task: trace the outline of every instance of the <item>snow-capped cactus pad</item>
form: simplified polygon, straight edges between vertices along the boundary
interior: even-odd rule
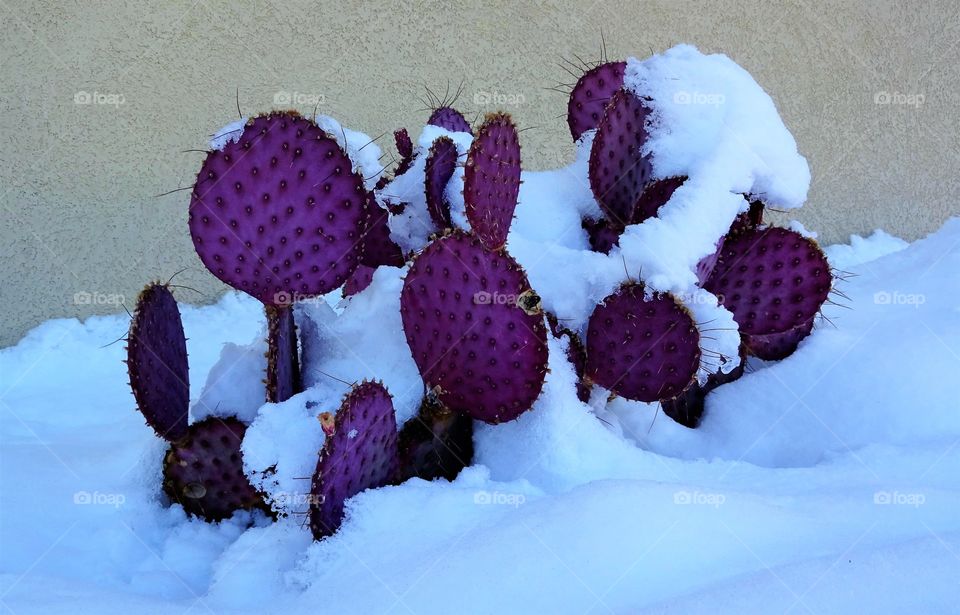
[[[436,226],[441,230],[451,228],[450,205],[445,195],[447,185],[455,171],[458,155],[455,143],[448,137],[440,137],[433,142],[426,160],[424,185],[427,208],[431,218]]]
[[[188,425],[189,397],[189,380],[186,341],[177,302],[166,285],[155,283],[145,287],[138,297],[127,340],[127,365],[131,388],[138,407],[148,423],[162,439],[176,441],[186,436]]]
[[[745,230],[727,237],[720,252],[720,258],[704,288],[720,298],[724,307],[732,312],[748,349],[760,345],[750,344],[749,337],[783,333],[805,325],[811,321],[827,298],[832,286],[832,274],[826,256],[815,242],[793,231],[776,226],[763,229]]]
[[[345,397],[331,424],[328,420],[324,427],[327,436],[320,454],[311,485],[309,521],[314,538],[318,540],[335,533],[343,519],[345,500],[367,489],[380,487],[396,482],[399,473],[398,437],[395,413],[391,396],[381,383],[365,382],[354,387]]]
[[[589,161],[589,177],[591,189],[598,203],[612,224],[621,228],[633,221],[637,203],[650,177],[651,167],[649,159],[641,150],[647,138],[645,123],[651,112],[637,96],[626,90],[618,90],[612,97],[598,126],[591,149]]]
[[[627,62],[618,61],[600,64],[586,72],[579,79],[571,91],[568,103],[567,119],[571,134],[574,140],[578,140],[584,132],[596,128],[602,117],[606,106],[612,96],[622,87]]]
[[[433,111],[427,122],[430,125],[437,126],[452,132],[462,132],[471,133],[471,129],[469,124],[461,113],[452,107],[446,106],[441,106]]]
[[[464,196],[466,215],[473,232],[487,249],[496,250],[505,245],[516,206],[520,187],[521,164],[519,139],[516,129],[508,113],[487,114],[471,145],[464,171]]]
[[[343,297],[349,297],[358,294],[368,287],[372,283],[373,275],[376,270],[375,268],[363,265],[360,265],[350,276],[342,289],[342,293]]]
[[[285,401],[300,391],[301,381],[296,331],[292,304],[281,307],[267,305],[266,310],[268,326],[268,343],[266,380],[267,402],[281,402]]]
[[[358,265],[362,249],[361,239],[367,219],[365,183],[336,141],[310,120],[291,111],[271,113],[250,119],[238,139],[208,153],[194,186],[190,208],[190,231],[199,257],[217,278],[267,304],[275,304],[277,294],[321,295],[341,286]]]
[[[235,511],[258,508],[267,510],[262,497],[250,484],[243,470],[241,444],[247,426],[237,419],[212,417],[191,425],[185,438],[172,444],[165,457],[163,473],[163,489],[171,500],[181,504],[186,512],[211,521],[219,521],[232,515]]]
[[[477,238],[459,231],[433,242],[416,257],[403,285],[400,304],[404,332],[413,357],[426,384],[448,408],[493,424],[512,420],[531,407],[541,392],[547,368],[546,329],[538,298],[531,288],[524,271],[509,254],[485,249]]]
[[[628,399],[647,402],[674,398],[695,382],[700,362],[700,336],[690,312],[669,293],[656,293],[646,298],[643,283],[628,283],[602,301],[590,317],[587,330],[587,354],[586,375],[594,382]]]

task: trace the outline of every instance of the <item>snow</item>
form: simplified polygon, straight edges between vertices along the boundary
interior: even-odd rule
[[[249,118],[241,117],[240,119],[226,125],[217,131],[211,138],[209,142],[209,146],[211,150],[223,151],[228,143],[238,141]]]

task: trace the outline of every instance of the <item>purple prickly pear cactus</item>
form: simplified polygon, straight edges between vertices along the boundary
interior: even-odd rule
[[[744,335],[744,344],[750,354],[764,360],[781,360],[792,354],[797,348],[800,342],[812,332],[814,321],[812,316],[809,320],[784,332],[765,335]]]
[[[372,191],[368,195],[367,207],[368,213],[367,227],[363,237],[363,251],[360,261],[360,265],[375,268],[381,265],[396,266],[402,266],[404,262],[402,251],[399,246],[392,241],[388,224],[389,212],[377,203],[374,195]]]
[[[445,195],[445,191],[448,183],[455,171],[458,155],[455,143],[449,137],[440,137],[432,143],[426,162],[425,169],[425,194],[427,207],[432,220],[437,227],[442,230],[451,228],[450,207]]]
[[[398,177],[407,172],[414,162],[415,154],[413,143],[406,129],[402,128],[394,131],[395,146],[401,159],[392,173],[393,178]],[[391,177],[383,174],[375,186],[375,190],[381,190],[387,186],[391,181]]]
[[[597,220],[583,219],[581,223],[582,227],[587,231],[590,245],[593,251],[608,254],[612,247],[618,244],[621,231],[611,226],[608,220],[604,219]]]
[[[631,223],[636,224],[641,223],[647,219],[656,216],[659,208],[668,202],[676,190],[688,179],[684,176],[678,176],[650,181],[645,185],[634,207]]]
[[[555,315],[547,313],[547,322],[554,337],[559,338],[566,337],[568,341],[567,357],[572,366],[577,377],[577,398],[584,402],[589,400],[591,389],[591,385],[585,377],[586,361],[586,349],[578,335],[568,328],[561,325],[559,320]]]
[[[416,477],[426,480],[441,478],[452,481],[464,467],[471,465],[473,454],[473,421],[468,416],[449,410],[432,395],[428,393],[424,398],[417,415],[405,424],[399,435],[399,448],[401,472],[400,480]]]
[[[640,152],[648,136],[644,126],[650,111],[639,98],[625,90],[618,90],[611,98],[600,121],[592,146],[589,161],[589,176],[591,189],[598,203],[613,226],[621,228],[633,221],[636,206],[650,177],[651,166],[647,156]]]
[[[310,525],[314,538],[319,540],[336,532],[344,517],[344,501],[367,489],[388,485],[397,480],[399,473],[398,438],[395,414],[391,396],[381,383],[365,382],[354,387],[345,397],[333,420],[324,422],[324,430],[327,436],[320,454],[311,485]]]
[[[814,317],[828,297],[832,284],[830,267],[825,255],[815,242],[787,229],[772,227],[763,229],[744,230],[726,238],[718,262],[704,288],[720,298],[724,307],[732,312],[748,350],[756,350],[768,356],[781,355],[790,344],[794,346],[808,333]],[[768,336],[790,332],[787,336],[753,341],[755,336]]]
[[[177,441],[186,435],[188,427],[189,395],[189,380],[186,341],[176,301],[166,284],[154,283],[146,287],[139,295],[128,335],[127,364],[131,386],[137,405],[147,422],[162,439]]]
[[[628,399],[647,402],[673,398],[684,392],[688,386],[695,383],[700,361],[699,333],[691,315],[678,300],[666,293],[645,297],[643,284],[630,282],[608,297],[595,309],[588,322],[586,374],[594,382]]]
[[[675,398],[667,400],[661,400],[661,407],[666,415],[678,423],[690,428],[694,428],[698,426],[705,410],[705,400],[708,393],[720,386],[739,379],[745,372],[746,354],[745,348],[741,345],[739,356],[739,364],[729,373],[718,372],[710,375],[702,386],[696,383],[689,387],[680,395]]]
[[[404,282],[401,297],[401,314],[405,336],[415,361],[426,384],[448,408],[491,423],[512,420],[531,407],[541,392],[547,367],[546,329],[539,302],[522,269],[508,254],[485,249],[478,238],[456,231],[430,244],[417,256]]]
[[[441,106],[433,111],[426,124],[440,127],[452,132],[464,132],[472,134],[470,126],[462,114],[452,107],[446,106]]]
[[[283,402],[302,390],[300,379],[299,358],[295,325],[292,305],[277,306],[267,305],[266,310],[268,329],[268,342],[266,384],[267,402]]]
[[[172,445],[166,454],[163,473],[163,489],[170,499],[181,504],[187,513],[201,517],[209,521],[219,521],[232,515],[237,510],[258,508],[267,511],[262,496],[250,484],[243,471],[241,444],[247,426],[235,419],[212,417],[190,426],[188,433],[183,440]]]
[[[376,269],[372,267],[361,265],[355,270],[342,289],[342,296],[349,297],[358,294],[367,288],[372,282],[374,273]]]
[[[596,128],[602,118],[605,107],[614,93],[622,87],[627,62],[620,61],[601,64],[584,73],[571,91],[568,103],[567,119],[571,134],[574,140],[578,140],[584,132]]]
[[[367,220],[366,193],[362,177],[353,171],[351,161],[335,141],[313,122],[293,112],[275,112],[249,120],[239,139],[208,153],[194,186],[190,208],[190,230],[196,250],[204,264],[221,280],[267,304],[275,304],[278,294],[320,295],[340,287],[358,265],[363,248],[361,240]]]
[[[504,113],[487,114],[471,145],[464,172],[464,198],[467,218],[473,232],[487,249],[497,250],[505,245],[516,205],[520,187],[521,164],[519,138],[510,116]]]

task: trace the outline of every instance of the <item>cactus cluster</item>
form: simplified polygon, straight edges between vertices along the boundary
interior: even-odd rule
[[[348,297],[367,291],[378,266],[406,268],[399,301],[403,332],[424,384],[423,403],[417,416],[398,427],[390,392],[379,381],[354,384],[335,413],[331,407],[318,416],[326,436],[310,486],[309,524],[317,540],[335,532],[344,515],[344,501],[361,491],[414,477],[451,479],[471,461],[473,420],[494,424],[515,419],[535,406],[548,374],[548,337],[564,338],[567,357],[578,377],[577,397],[592,404],[613,395],[660,405],[674,420],[693,428],[699,423],[708,391],[740,376],[746,355],[769,360],[787,357],[811,331],[815,317],[831,289],[832,273],[817,244],[793,231],[762,225],[763,201],[757,197],[695,269],[699,285],[733,315],[741,338],[740,355],[707,359],[706,328],[683,298],[626,275],[621,285],[598,303],[584,326],[573,331],[541,307],[540,297],[507,245],[521,186],[521,140],[510,115],[490,113],[474,128],[453,108],[444,104],[427,121],[442,133],[427,144],[414,144],[404,128],[393,133],[400,163],[370,187],[345,149],[312,118],[290,111],[274,111],[249,119],[224,147],[210,150],[200,169],[190,202],[189,227],[199,258],[218,279],[264,303],[268,323],[267,402],[283,402],[303,390],[294,303],[338,290]],[[189,512],[210,520],[222,519],[238,509],[268,509],[242,473],[240,443],[246,426],[227,411],[189,426],[186,345],[175,300],[166,285],[153,284],[141,293],[128,340],[130,382],[139,408],[157,434],[171,442],[164,469],[164,491]],[[587,70],[570,92],[567,120],[574,139],[590,148],[588,182],[602,217],[582,220],[592,249],[610,252],[627,228],[655,217],[687,178],[655,176],[646,144],[650,102],[624,86],[626,62],[608,62]],[[402,248],[393,222],[410,213],[411,203],[389,198],[392,183],[419,172],[429,241],[412,249]]]

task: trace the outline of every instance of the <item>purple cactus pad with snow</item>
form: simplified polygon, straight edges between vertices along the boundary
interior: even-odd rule
[[[238,510],[259,508],[267,510],[262,497],[250,484],[243,471],[241,445],[246,428],[244,424],[233,418],[211,417],[205,420],[190,426],[186,438],[181,442],[172,444],[165,457],[163,475],[163,488],[170,499],[181,504],[187,513],[201,517],[209,521],[218,521],[228,517]]]
[[[455,171],[458,155],[455,143],[449,137],[440,137],[432,143],[425,165],[425,194],[428,211],[435,225],[441,230],[452,228],[449,203],[445,196],[447,185]]]
[[[310,525],[314,538],[319,540],[336,532],[344,517],[344,501],[367,489],[380,487],[396,482],[399,473],[398,438],[395,414],[391,396],[381,383],[365,382],[354,387],[345,397],[331,424],[324,429],[328,433],[319,457],[311,485]]]
[[[375,268],[381,265],[402,266],[404,262],[402,251],[393,241],[390,237],[390,232],[388,224],[389,212],[377,203],[374,195],[371,191],[368,195],[367,207],[368,217],[365,231],[363,237],[363,251],[360,261],[360,266],[366,266]]]
[[[808,321],[784,332],[765,335],[756,335],[742,334],[743,342],[750,354],[764,360],[781,360],[791,355],[797,348],[800,342],[812,332],[815,318],[811,317]]]
[[[406,129],[402,128],[394,131],[395,144],[400,160],[393,172],[391,177],[386,174],[382,175],[375,186],[375,190],[381,190],[387,186],[392,179],[400,176],[407,172],[414,162],[415,154],[413,144]]]
[[[704,385],[694,383],[681,394],[675,398],[667,400],[661,400],[661,407],[665,414],[681,425],[691,428],[696,428],[699,424],[705,410],[705,401],[708,393],[721,385],[732,382],[740,378],[745,373],[746,357],[745,348],[741,344],[739,360],[739,364],[728,373],[719,372],[710,375]]]
[[[642,154],[641,149],[647,138],[645,123],[650,112],[640,98],[625,90],[618,90],[612,97],[598,126],[591,150],[589,161],[589,176],[591,189],[597,201],[612,224],[621,228],[633,221],[635,208],[650,177],[651,167],[648,156]]]
[[[764,229],[744,230],[726,238],[718,262],[704,288],[719,297],[724,307],[732,312],[743,336],[766,335],[788,332],[812,320],[831,291],[832,277],[826,256],[815,242],[787,229],[772,227]]]
[[[292,304],[281,306],[265,306],[268,326],[268,342],[266,383],[267,401],[277,403],[285,401],[301,390],[301,381],[296,330]]]
[[[512,420],[531,407],[541,392],[547,367],[546,329],[538,298],[533,292],[521,267],[504,251],[496,252],[485,249],[476,237],[457,231],[428,245],[415,260],[404,282],[401,297],[401,315],[406,338],[414,359],[427,386],[451,409],[490,423]]]
[[[579,336],[573,331],[566,327],[562,326],[555,315],[547,313],[547,319],[552,335],[559,339],[567,337],[568,345],[566,355],[574,370],[577,380],[576,386],[578,399],[586,403],[589,399],[591,391],[591,385],[585,377],[586,361],[586,349]]]
[[[349,297],[357,294],[363,291],[372,283],[373,275],[376,270],[375,268],[361,265],[349,277],[342,290],[343,297]]]
[[[440,127],[452,132],[463,132],[472,134],[470,126],[461,113],[449,106],[441,106],[433,111],[426,124]]]
[[[647,182],[634,207],[631,223],[637,224],[657,215],[659,208],[667,203],[678,188],[683,185],[688,177],[682,176],[677,176]]]
[[[502,247],[506,242],[516,205],[520,187],[521,164],[519,138],[510,116],[504,113],[487,115],[471,145],[464,171],[464,198],[467,218],[473,232],[487,249],[496,250]]]
[[[587,333],[587,356],[586,375],[596,383],[628,399],[647,402],[674,398],[695,382],[700,360],[699,333],[692,317],[686,308],[670,294],[660,293],[646,299],[642,283],[626,284],[599,304],[589,319]]]
[[[127,364],[131,388],[138,407],[146,420],[159,436],[170,441],[177,441],[185,436],[188,428],[189,388],[188,362],[185,336],[177,303],[167,285],[156,283],[147,286],[138,297],[127,340]]]
[[[202,261],[219,279],[267,304],[274,304],[277,294],[322,295],[342,285],[359,263],[362,248],[361,238],[367,221],[366,196],[362,177],[353,171],[351,161],[338,144],[312,121],[293,112],[276,112],[250,119],[239,138],[222,149],[209,152],[198,175],[191,199],[189,224],[194,245]]]
[[[604,219],[597,220],[583,219],[581,223],[582,228],[587,231],[589,243],[593,251],[608,254],[612,247],[618,245],[619,239],[623,229],[618,229],[611,226],[608,220]]]
[[[605,107],[614,93],[622,88],[626,63],[621,61],[601,64],[584,73],[571,91],[568,103],[567,119],[571,134],[574,140],[579,139],[584,132],[596,128],[602,118]]]

